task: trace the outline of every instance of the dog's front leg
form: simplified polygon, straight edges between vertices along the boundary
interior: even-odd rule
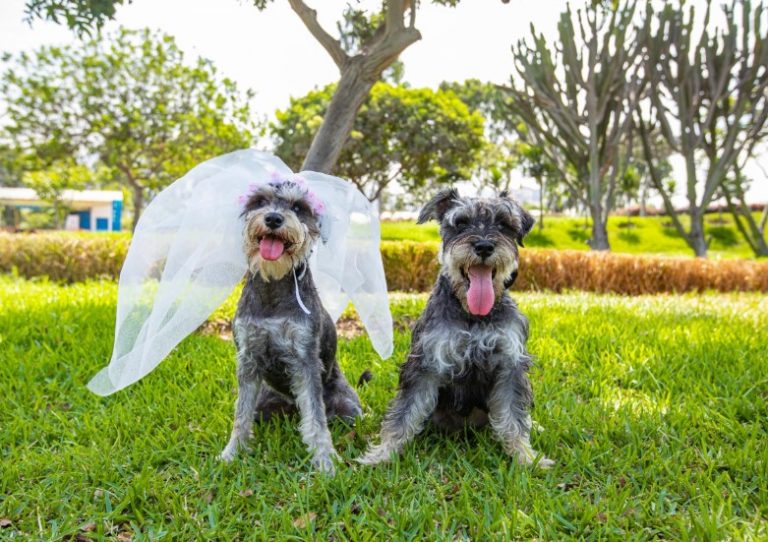
[[[319,470],[331,474],[335,472],[333,460],[339,458],[334,448],[328,427],[324,403],[321,377],[319,368],[321,363],[318,361],[302,364],[294,368],[291,377],[291,389],[301,416],[300,429],[303,441],[313,454],[312,465]]]
[[[513,457],[521,464],[527,465],[533,464],[537,456],[530,444],[531,419],[529,411],[532,403],[532,391],[526,372],[528,367],[527,363],[517,363],[500,369],[491,392],[489,403],[489,421],[497,437],[501,442],[506,452]],[[538,460],[538,465],[543,468],[548,468],[554,465],[553,461],[543,456]]]
[[[397,395],[390,404],[382,424],[380,444],[369,447],[368,451],[361,457],[356,460],[363,464],[375,464],[391,460],[393,453],[399,453],[404,445],[422,430],[426,421],[434,411],[437,403],[438,393],[438,381],[436,377],[429,375],[418,377],[414,379],[401,379],[401,385]]]
[[[261,383],[261,378],[255,375],[249,373],[239,368],[238,373],[238,396],[236,401],[234,423],[230,439],[228,443],[220,455],[220,459],[228,462],[233,460],[240,448],[248,449],[247,441],[250,436],[254,417],[254,410]]]

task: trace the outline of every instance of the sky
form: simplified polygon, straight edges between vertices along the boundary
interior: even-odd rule
[[[271,119],[275,110],[287,107],[291,96],[300,97],[311,89],[338,80],[338,70],[327,54],[309,33],[284,0],[277,0],[261,13],[247,0],[134,0],[131,4],[118,8],[116,20],[107,24],[107,32],[121,25],[130,28],[153,27],[174,36],[187,55],[201,56],[213,60],[221,75],[235,80],[242,89],[249,88],[256,92],[252,107],[262,117]],[[459,81],[472,78],[499,83],[507,83],[513,70],[510,47],[520,39],[530,37],[530,24],[547,37],[555,36],[558,16],[567,4],[566,0],[511,0],[506,4],[499,0],[464,0],[455,8],[436,6],[424,0],[419,8],[416,22],[423,39],[409,47],[401,56],[405,69],[405,80],[413,86],[435,87],[442,81]],[[45,44],[61,44],[75,42],[72,33],[64,27],[44,21],[24,22],[24,0],[0,0],[0,52],[15,52],[32,49]],[[336,34],[336,21],[347,4],[357,0],[306,0],[317,11],[320,22],[332,34]],[[768,201],[768,180],[754,167],[746,172],[761,180],[752,191],[752,199]],[[376,1],[362,0],[361,5],[370,5]]]
[[[338,80],[338,70],[327,54],[308,32],[285,0],[277,0],[261,13],[246,0],[134,0],[131,4],[118,8],[116,20],[105,27],[156,28],[174,36],[184,51],[213,60],[222,74],[235,80],[241,87],[256,90],[254,105],[259,114],[270,115],[277,109],[287,107],[290,96],[301,96],[311,89]],[[417,24],[423,39],[407,49],[401,57],[405,65],[405,79],[413,86],[435,86],[442,81],[475,78],[501,83],[508,81],[512,70],[510,47],[517,39],[528,34],[531,22],[549,35],[554,31],[558,14],[565,5],[565,0],[537,0],[535,9],[518,7],[532,2],[517,0],[505,4],[498,0],[465,0],[455,8],[436,6],[424,1],[418,11]],[[36,20],[31,27],[23,21],[24,0],[0,0],[0,51],[28,50],[43,44],[73,42],[72,34],[62,26]],[[317,9],[319,20],[328,31],[336,35],[335,23],[349,0],[307,0],[310,6]]]

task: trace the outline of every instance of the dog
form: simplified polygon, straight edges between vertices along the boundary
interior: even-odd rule
[[[358,461],[364,464],[374,464],[387,461],[422,430],[428,419],[440,430],[452,432],[469,427],[478,428],[489,424],[506,452],[522,464],[537,464],[541,467],[550,467],[554,462],[544,457],[539,457],[530,444],[532,392],[527,373],[533,360],[526,349],[529,327],[527,320],[507,292],[518,274],[518,247],[535,222],[531,215],[504,193],[494,198],[463,198],[453,189],[444,189],[424,206],[418,218],[418,223],[434,220],[439,222],[442,241],[440,257],[441,270],[424,312],[414,326],[410,352],[400,369],[398,393],[388,407],[381,429],[380,444],[371,446]]]
[[[221,459],[231,462],[240,448],[246,448],[254,420],[266,420],[277,414],[299,412],[301,437],[312,453],[312,464],[317,470],[334,473],[334,461],[337,457],[326,420],[336,417],[352,420],[362,414],[359,398],[342,373],[336,358],[337,338],[334,322],[322,305],[314,284],[308,260],[314,246],[321,238],[321,216],[313,193],[301,181],[278,178],[254,188],[244,201],[244,247],[249,267],[233,323],[233,333],[237,351],[238,394],[235,406],[234,426],[228,443],[221,454]]]

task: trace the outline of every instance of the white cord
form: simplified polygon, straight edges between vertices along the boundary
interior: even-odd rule
[[[293,269],[293,273],[295,285],[295,293],[297,301],[302,310],[308,315],[311,315],[311,311],[305,306],[300,296],[299,290],[298,279],[297,279],[295,267]]]

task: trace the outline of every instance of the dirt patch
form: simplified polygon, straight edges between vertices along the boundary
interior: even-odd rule
[[[198,328],[197,332],[206,335],[214,335],[226,341],[231,341],[233,337],[232,333],[231,320],[222,318],[215,318],[204,323]],[[345,316],[339,319],[336,326],[338,336],[345,339],[351,339],[364,333],[365,329],[361,321],[356,317]]]

